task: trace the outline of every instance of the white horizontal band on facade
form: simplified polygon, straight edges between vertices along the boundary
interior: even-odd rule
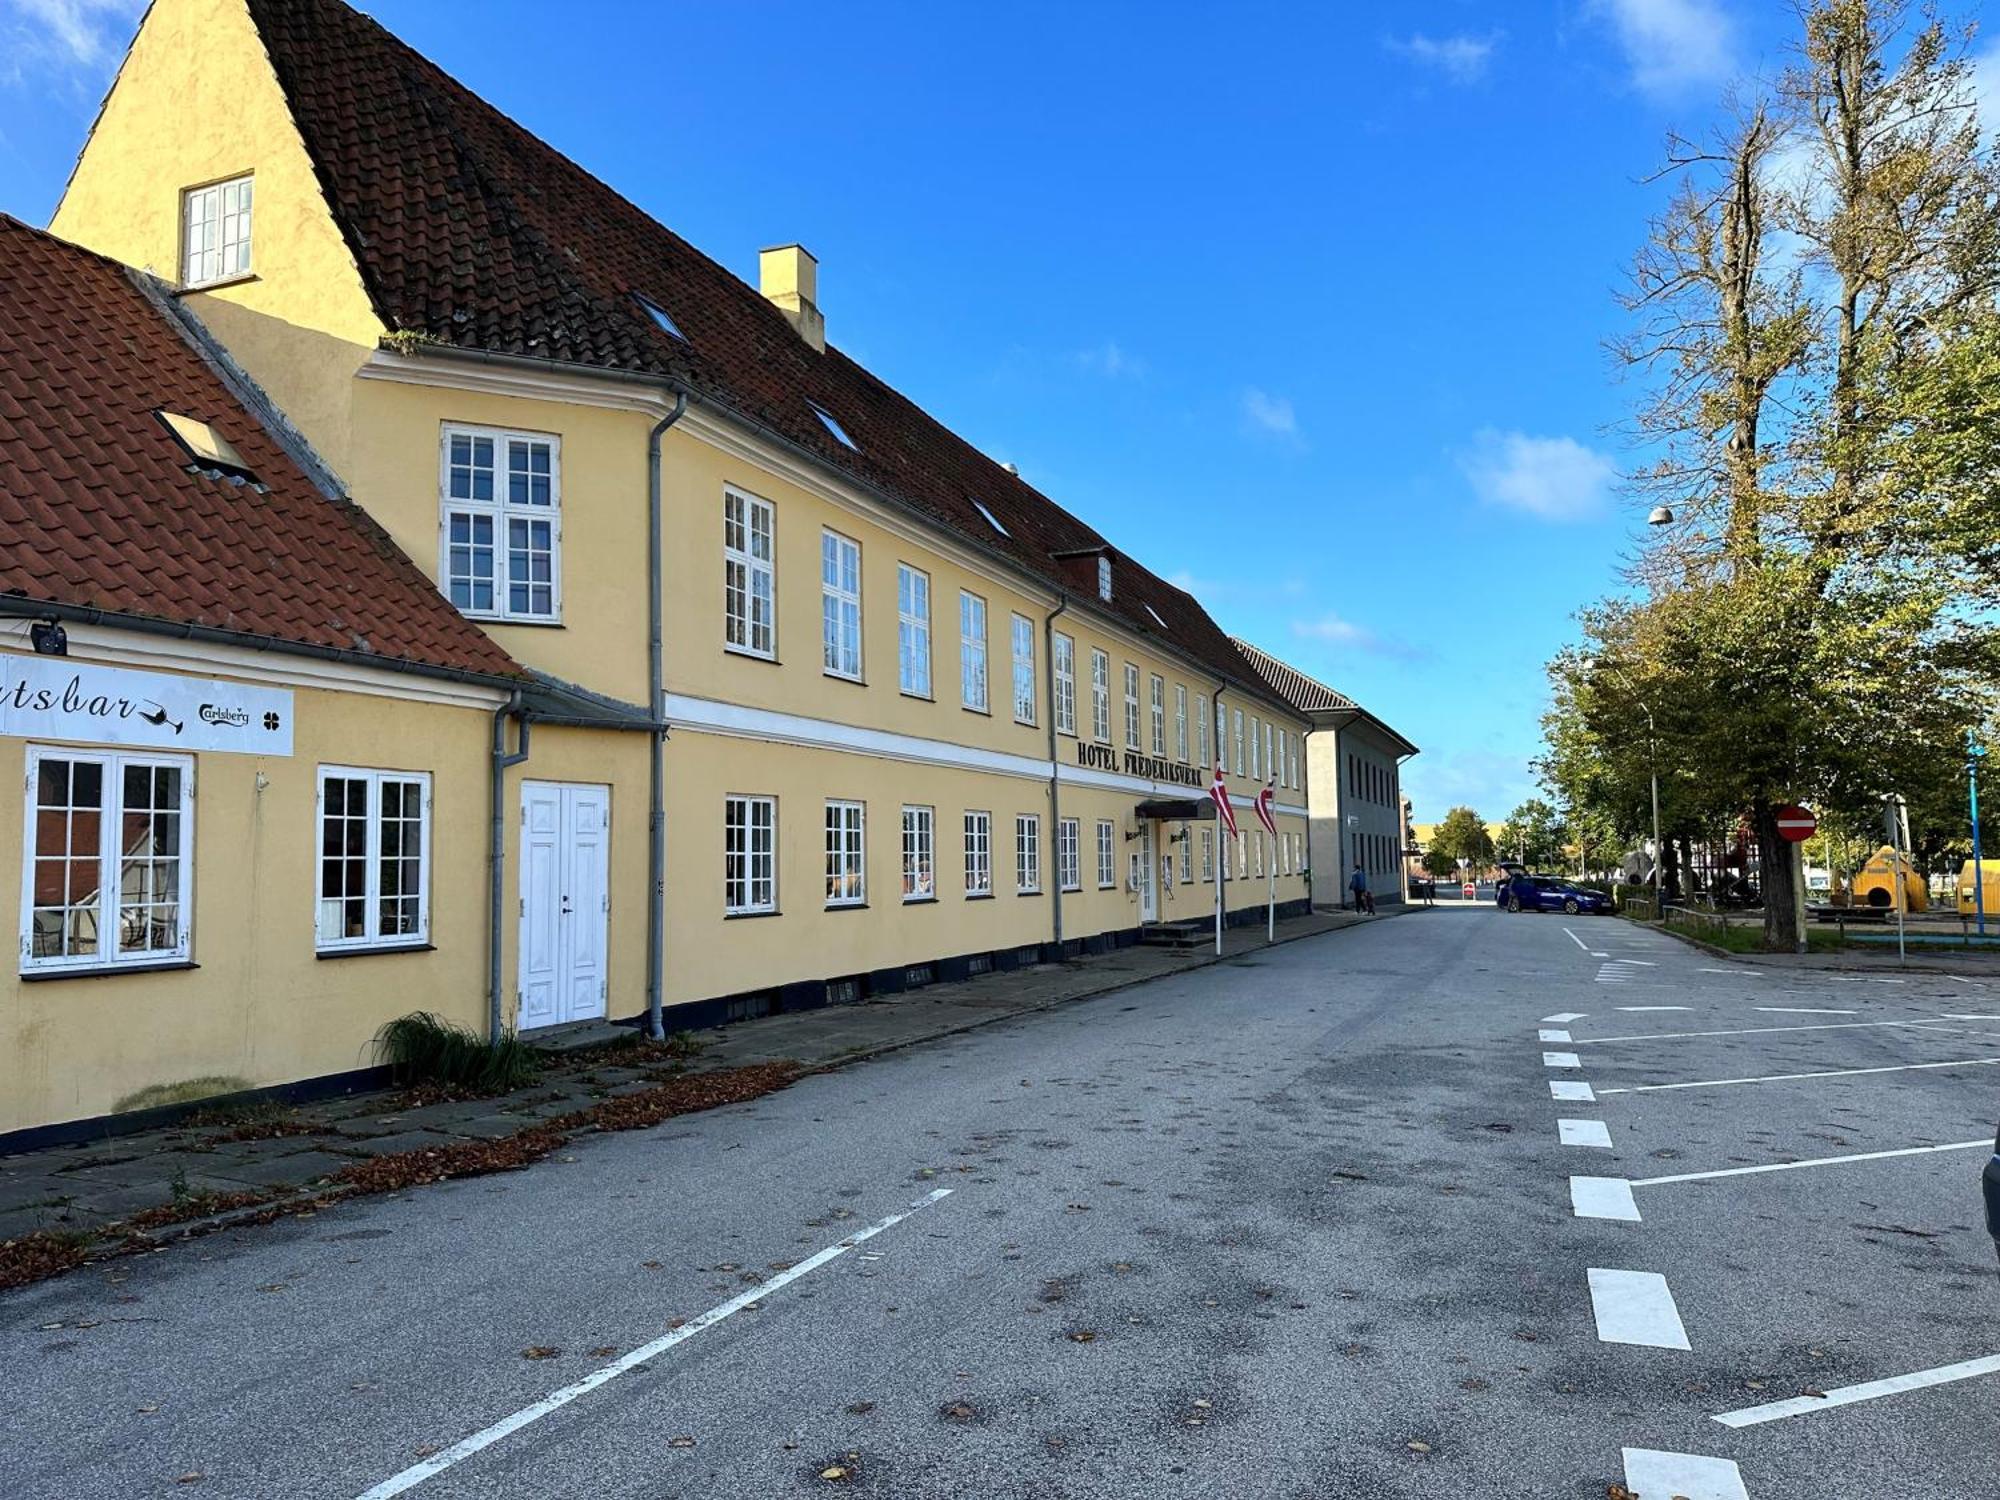
[[[664,698],[664,713],[673,731],[688,730],[1000,775],[1041,782],[1049,779],[1050,760],[668,692]],[[1057,764],[1060,783],[1148,796],[1174,796],[1199,801],[1207,797],[1205,788],[1142,778],[1099,769]],[[1304,818],[1308,812],[1304,806],[1279,803],[1273,807],[1274,815]],[[1246,798],[1239,797],[1239,823],[1254,816]]]

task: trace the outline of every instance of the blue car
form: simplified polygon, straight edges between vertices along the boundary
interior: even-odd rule
[[[1559,877],[1518,874],[1503,882],[1496,893],[1496,902],[1510,912],[1531,911],[1560,911],[1571,915],[1608,913],[1612,908],[1609,897],[1599,892],[1582,887]]]
[[[2000,1136],[1996,1136],[1994,1155],[1989,1161],[1984,1171],[1983,1180],[1987,1225],[1995,1245],[1996,1252],[2000,1252]]]

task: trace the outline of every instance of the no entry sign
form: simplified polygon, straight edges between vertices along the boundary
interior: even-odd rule
[[[1799,843],[1811,837],[1817,830],[1817,817],[1807,808],[1796,805],[1788,805],[1778,809],[1776,813],[1776,827],[1781,837],[1790,842]]]

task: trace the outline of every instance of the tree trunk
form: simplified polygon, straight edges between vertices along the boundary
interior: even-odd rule
[[[1753,804],[1752,818],[1758,849],[1760,869],[1759,888],[1763,902],[1765,947],[1768,952],[1795,953],[1801,936],[1796,918],[1795,903],[1796,881],[1792,844],[1781,836],[1778,829],[1776,804],[1760,799]]]

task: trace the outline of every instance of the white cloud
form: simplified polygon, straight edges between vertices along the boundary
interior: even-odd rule
[[[1460,463],[1478,496],[1485,502],[1518,510],[1545,520],[1566,521],[1585,519],[1602,509],[1608,489],[1617,476],[1611,460],[1567,437],[1536,437],[1515,431],[1501,432],[1488,429],[1477,435],[1473,449]]]
[[[1303,440],[1291,399],[1272,395],[1256,387],[1249,387],[1242,392],[1241,408],[1244,425],[1251,432],[1299,443]]]
[[[111,59],[130,39],[145,0],[8,0],[4,43],[18,65],[26,57],[76,68],[95,67]],[[17,69],[18,76],[26,76],[26,69]]]
[[[1484,37],[1456,34],[1435,38],[1416,32],[1405,38],[1386,38],[1384,44],[1388,49],[1424,65],[1437,68],[1458,82],[1471,82],[1482,76],[1500,39],[1498,32]]]
[[[1142,379],[1150,372],[1146,360],[1125,350],[1114,340],[1106,340],[1102,345],[1075,352],[1071,357],[1074,364],[1085,371],[1113,379],[1123,378]]]
[[[1348,620],[1335,613],[1329,612],[1316,618],[1293,620],[1291,630],[1295,637],[1328,645],[1405,661],[1421,660],[1427,655],[1423,648],[1401,641],[1382,637],[1372,630]]]
[[[1669,97],[1729,80],[1741,72],[1737,24],[1717,0],[1593,0],[1592,9],[1612,26],[1638,89],[1652,95]]]

